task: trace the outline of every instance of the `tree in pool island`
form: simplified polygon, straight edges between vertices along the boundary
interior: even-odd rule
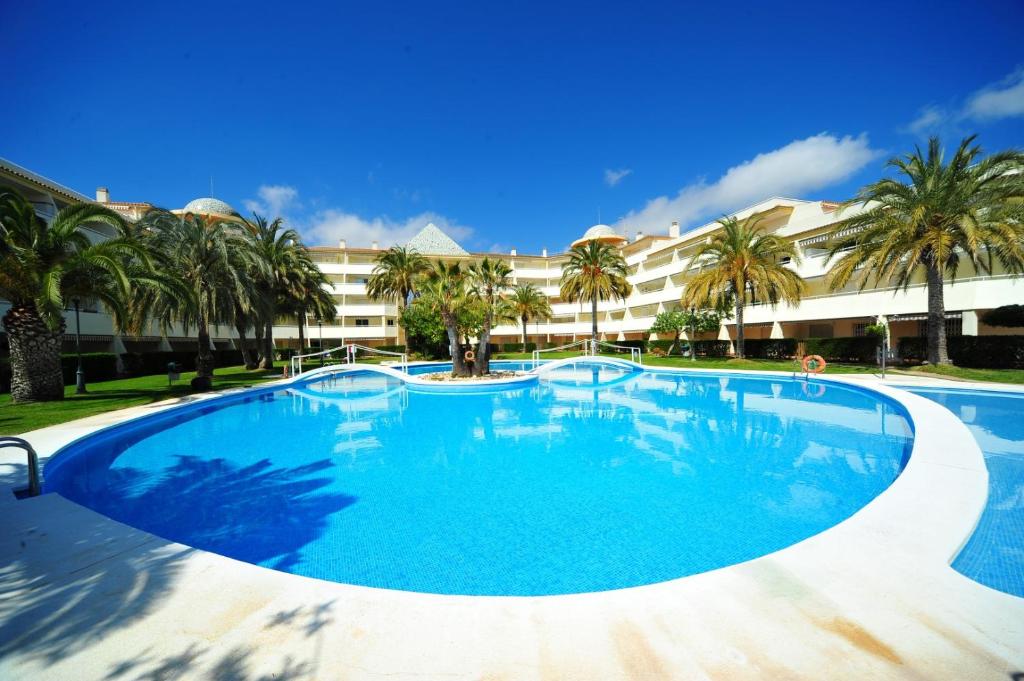
[[[129,274],[131,261],[148,262],[142,247],[133,240],[127,224],[117,213],[93,203],[79,203],[63,208],[48,222],[37,214],[32,203],[14,189],[0,187],[0,296],[11,303],[2,320],[10,345],[12,379],[11,392],[13,402],[56,400],[64,398],[64,390],[60,356],[65,325],[62,313],[72,296],[99,298],[113,315],[117,330],[125,329],[133,283]],[[110,239],[93,244],[86,232],[86,225],[103,226],[112,231]]]
[[[511,308],[511,312],[522,325],[522,351],[527,353],[527,324],[532,319],[548,319],[553,315],[547,296],[532,284],[528,283],[516,287],[506,299]]]
[[[458,262],[449,263],[439,259],[420,279],[419,290],[422,298],[416,302],[425,306],[440,317],[447,333],[449,350],[453,365],[452,372],[454,376],[465,377],[470,375],[461,347],[459,316],[460,310],[471,301],[467,287],[467,273]]]
[[[996,261],[1009,273],[1024,271],[1024,154],[1013,149],[985,156],[972,135],[964,139],[947,163],[939,139],[932,136],[925,151],[918,147],[913,153],[891,159],[886,166],[897,171],[897,177],[882,179],[862,188],[856,197],[842,205],[842,211],[858,206],[861,211],[837,224],[828,258],[835,261],[828,276],[833,291],[856,281],[862,289],[871,282],[889,282],[904,292],[923,269],[927,290],[927,360],[933,364],[950,364],[947,352],[943,279],[948,275],[952,284],[962,264],[970,264],[974,272],[990,274]]]
[[[767,302],[774,306],[783,301],[792,304],[800,302],[806,283],[794,270],[787,267],[786,262],[800,263],[800,258],[794,243],[784,238],[766,232],[760,223],[760,218],[752,217],[741,221],[726,215],[718,221],[723,229],[717,231],[699,248],[691,259],[687,269],[697,266],[701,269],[687,283],[682,299],[683,307],[719,309],[726,300],[733,301],[736,323],[736,357],[744,358],[743,308],[749,303]]]
[[[503,292],[511,286],[511,268],[503,261],[486,257],[483,260],[470,266],[468,280],[470,295],[480,302],[483,313],[481,328],[478,337],[476,357],[473,363],[473,373],[478,376],[489,373],[490,345],[491,330],[495,324],[504,321],[508,314],[507,305],[502,297]]]
[[[568,260],[563,267],[560,288],[560,296],[565,300],[573,302],[591,302],[592,340],[598,340],[597,306],[599,301],[613,299],[624,300],[632,292],[632,286],[627,279],[627,267],[624,259],[618,249],[611,245],[597,241],[592,241],[572,247],[569,252]]]

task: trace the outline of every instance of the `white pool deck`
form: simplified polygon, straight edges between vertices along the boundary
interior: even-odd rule
[[[950,569],[949,563],[969,536],[986,502],[987,474],[981,454],[967,429],[942,407],[920,397],[879,386],[905,403],[917,427],[914,451],[907,469],[888,490],[842,524],[796,545],[749,562],[659,584],[601,593],[546,597],[459,597],[400,592],[331,583],[273,571],[170,542],[115,522],[53,494],[16,502],[10,491],[25,484],[23,452],[0,449],[0,679],[132,680],[137,679],[704,679],[1013,679],[1024,670],[1024,600],[981,586]],[[26,434],[44,460],[64,444],[99,428],[170,406],[166,403],[105,414]],[[993,388],[988,384],[968,384],[898,376],[887,383]],[[828,379],[880,386],[879,379],[858,376]]]

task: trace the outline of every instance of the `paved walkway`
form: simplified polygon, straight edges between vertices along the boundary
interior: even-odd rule
[[[15,452],[4,453],[0,467],[0,679],[108,679],[521,679],[1011,679],[1024,670],[1024,601],[980,586],[948,568],[984,506],[987,477],[982,457],[968,431],[939,406],[911,394],[903,399],[919,427],[910,464],[897,481],[867,507],[827,532],[758,560],[660,584],[603,593],[536,598],[455,597],[399,592],[336,584],[276,572],[166,541],[112,521],[52,494],[17,502],[9,493],[12,484],[23,484],[24,468]],[[29,436],[44,456],[78,436],[108,424],[162,407],[147,406],[38,431]]]

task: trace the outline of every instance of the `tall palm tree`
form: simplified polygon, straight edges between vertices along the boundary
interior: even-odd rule
[[[627,280],[627,266],[621,254],[614,246],[596,241],[591,241],[572,247],[569,252],[569,258],[562,271],[560,290],[560,296],[565,300],[572,302],[590,301],[591,305],[592,321],[592,339],[597,341],[598,335],[597,309],[599,300],[619,299],[623,300],[632,292],[632,286]]]
[[[522,351],[526,353],[527,343],[527,324],[530,319],[549,319],[553,314],[547,297],[531,283],[523,285],[517,286],[510,295],[507,300],[512,309],[512,313],[522,326]]]
[[[298,315],[299,305],[295,305],[296,291],[300,296],[303,290],[302,283],[304,277],[308,278],[313,270],[319,271],[296,230],[284,227],[284,222],[280,217],[270,221],[254,213],[253,220],[244,223],[255,265],[259,270],[255,279],[258,283],[259,295],[256,305],[259,321],[262,326],[261,339],[262,346],[259,368],[267,370],[273,368],[274,354],[273,326],[279,311],[285,310]]]
[[[458,262],[448,263],[439,259],[429,271],[422,275],[419,286],[424,304],[441,316],[449,341],[449,347],[453,364],[453,375],[462,377],[470,375],[460,345],[458,312],[469,300],[467,288],[467,273]]]
[[[335,318],[337,310],[333,295],[325,288],[329,282],[326,276],[312,261],[304,251],[300,251],[296,255],[293,271],[289,275],[280,301],[281,307],[293,313],[297,318],[300,348],[305,348],[305,326],[308,315],[312,315],[316,321],[322,321]]]
[[[239,223],[189,214],[179,216],[163,210],[152,210],[141,219],[146,244],[160,259],[160,264],[181,282],[185,295],[162,290],[153,290],[148,301],[149,311],[165,329],[175,322],[180,323],[187,331],[196,328],[197,352],[197,378],[209,380],[213,375],[215,361],[210,346],[211,341],[210,330],[213,325],[235,323],[237,302],[246,298],[255,287],[250,275],[261,266],[252,249],[252,243]]]
[[[889,160],[887,167],[896,169],[901,177],[882,179],[861,189],[843,208],[858,205],[865,210],[840,223],[828,260],[838,257],[829,274],[829,284],[836,290],[855,280],[864,288],[871,280],[893,282],[898,289],[906,290],[917,273],[924,269],[928,301],[928,361],[934,364],[949,364],[946,337],[943,279],[947,273],[954,282],[962,260],[971,263],[977,271],[990,273],[995,260],[1011,272],[1022,272],[1024,263],[1024,154],[1013,149],[982,158],[983,153],[972,135],[963,140],[947,164],[938,137],[931,137],[925,152],[918,147],[913,153]]]
[[[132,258],[146,259],[142,248],[130,238],[125,221],[115,212],[92,203],[80,203],[63,208],[49,223],[37,215],[32,204],[14,188],[0,188],[0,296],[12,304],[1,320],[9,338],[12,375],[12,401],[19,402],[63,399],[64,391],[60,357],[65,325],[62,314],[68,295],[98,297],[113,314],[116,328],[124,328],[132,282],[128,274],[128,263]],[[84,230],[88,223],[102,223],[114,228],[115,238],[93,244]]]
[[[793,242],[765,231],[758,216],[739,221],[734,217],[726,216],[718,221],[722,229],[716,232],[695,253],[688,266],[701,265],[701,270],[688,281],[681,301],[686,308],[719,308],[724,300],[733,300],[737,329],[736,356],[744,358],[743,308],[750,302],[767,301],[773,306],[782,300],[795,305],[801,298],[806,286],[805,282],[796,272],[785,265],[784,261],[800,262],[799,255]]]
[[[469,269],[469,282],[471,294],[482,302],[484,307],[483,324],[478,338],[476,358],[473,365],[473,373],[480,376],[489,372],[490,346],[491,328],[507,314],[503,308],[502,293],[510,287],[512,271],[508,264],[501,260],[485,257],[481,262],[472,264]]]
[[[377,256],[375,266],[367,282],[367,295],[374,300],[396,300],[398,304],[398,313],[399,317],[415,291],[417,279],[431,267],[429,261],[416,250],[397,245],[389,248]],[[400,344],[405,342],[405,337],[399,339]],[[404,336],[404,332],[400,327],[400,333]]]

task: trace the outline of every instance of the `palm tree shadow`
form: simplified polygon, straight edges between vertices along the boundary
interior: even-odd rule
[[[320,474],[333,465],[328,459],[294,467],[274,467],[266,460],[242,466],[220,459],[208,460],[183,455],[140,493],[134,484],[149,474],[133,469],[113,469],[92,457],[78,457],[92,462],[84,475],[72,475],[53,493],[10,505],[9,526],[16,528],[0,546],[0,591],[0,662],[10,655],[49,666],[81,651],[160,609],[165,597],[173,589],[194,546],[255,563],[272,561],[279,570],[293,565],[305,545],[322,535],[329,516],[354,503],[355,497],[325,490],[334,479]],[[89,503],[93,509],[132,526],[128,527],[66,502],[61,496]],[[140,678],[177,678],[167,671]],[[24,472],[13,467],[4,477],[16,477]]]

